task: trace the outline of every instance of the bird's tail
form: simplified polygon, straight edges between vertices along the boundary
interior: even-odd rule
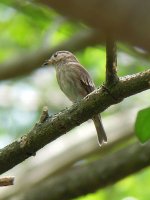
[[[100,146],[104,143],[107,143],[107,138],[104,128],[102,124],[101,117],[100,115],[95,115],[92,119],[94,122],[97,132],[98,141]]]

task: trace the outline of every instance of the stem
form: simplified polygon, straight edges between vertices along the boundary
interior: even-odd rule
[[[107,36],[106,43],[106,85],[107,87],[111,86],[115,84],[119,81],[119,79],[117,75],[117,50],[115,41],[112,38],[108,37]]]

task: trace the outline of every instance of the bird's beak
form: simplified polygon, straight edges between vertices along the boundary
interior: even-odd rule
[[[52,64],[51,59],[47,60],[43,63],[42,67],[43,66],[44,67]]]

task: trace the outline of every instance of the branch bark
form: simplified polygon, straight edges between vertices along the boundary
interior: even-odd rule
[[[107,36],[106,43],[106,86],[109,87],[113,86],[115,84],[119,81],[119,79],[117,75],[117,50],[116,43],[111,37]]]
[[[89,164],[84,164],[84,165],[72,168],[65,173],[52,179],[52,177],[46,181],[39,184],[33,188],[28,190],[20,196],[19,200],[49,200],[50,197],[53,200],[67,200],[83,195],[93,192],[98,189],[101,189],[105,187],[113,184],[127,176],[140,170],[150,165],[150,143],[143,145],[137,143],[129,146],[117,152],[107,156],[102,159],[97,160]]]
[[[37,123],[29,133],[25,135],[19,140],[16,141],[0,150],[0,174],[10,169],[16,165],[20,163],[30,156],[35,155],[36,151],[38,150],[50,142],[51,142],[67,132],[76,126],[91,118],[94,115],[105,110],[110,106],[117,103],[112,97],[101,88],[100,88],[87,96],[79,102],[75,104],[69,108],[53,116],[48,117],[45,121],[41,123],[41,122]],[[122,99],[146,90],[150,88],[150,70],[136,74],[122,78],[120,80],[111,90],[111,94],[117,99]]]

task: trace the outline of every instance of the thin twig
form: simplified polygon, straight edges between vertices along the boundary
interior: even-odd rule
[[[106,40],[106,83],[107,87],[111,86],[115,84],[119,81],[119,79],[117,75],[117,54],[116,43],[112,38],[108,36]]]
[[[5,186],[15,185],[14,184],[14,177],[13,176],[10,176],[6,177],[0,178],[0,187]]]
[[[48,119],[49,116],[48,111],[48,107],[46,106],[44,106],[42,112],[41,117],[40,115],[39,123],[43,123],[47,120],[45,119]]]

